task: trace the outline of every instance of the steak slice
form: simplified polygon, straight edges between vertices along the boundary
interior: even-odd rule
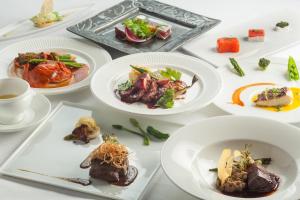
[[[269,172],[264,168],[255,164],[252,164],[247,170],[248,176],[247,183],[247,187],[250,192],[261,193],[268,193],[273,191],[276,190],[279,184],[279,180],[280,178],[274,174]]]
[[[119,168],[116,167],[110,164],[105,163],[101,160],[97,159],[93,159],[91,162],[91,167],[89,172],[90,176],[96,179],[99,179],[104,180],[111,183],[119,181],[121,177],[123,177],[127,175],[127,169]],[[127,168],[128,168],[128,160],[126,164]]]
[[[142,100],[141,98],[142,102],[146,103],[150,103],[154,101],[157,98],[155,98],[158,91],[158,86],[157,82],[153,80],[150,84],[149,87],[148,91],[146,93],[142,98]]]

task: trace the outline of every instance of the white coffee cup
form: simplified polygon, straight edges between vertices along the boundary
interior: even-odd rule
[[[13,95],[13,97],[9,98],[0,98],[0,124],[15,124],[23,120],[25,112],[30,108],[31,102],[35,93],[31,88],[29,84],[26,81],[19,78],[3,78],[5,79],[0,79],[0,97],[4,97],[6,95]]]

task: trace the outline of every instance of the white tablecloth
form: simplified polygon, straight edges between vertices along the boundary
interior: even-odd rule
[[[284,10],[288,8],[300,8],[300,1],[294,0],[254,0],[250,1],[236,0],[219,1],[217,0],[161,0],[164,2],[204,15],[222,20],[221,24],[212,30],[202,36],[198,37],[194,41],[199,40],[206,35],[216,32],[231,26],[237,25],[264,14],[270,12],[281,9]],[[66,200],[70,199],[99,199],[99,198],[59,188],[18,180],[9,179],[0,176],[0,200],[27,200],[41,199],[45,200],[62,199]],[[0,27],[30,17],[38,12],[42,0],[1,0],[0,9]],[[162,171],[152,182],[142,199],[157,200],[176,199],[181,200],[195,199],[182,191],[169,181]],[[8,157],[22,142],[32,131],[29,130],[18,133],[0,134],[0,166]],[[186,123],[203,118],[227,114],[222,111],[213,105],[211,105],[201,110],[196,112],[178,116],[169,117],[168,120],[182,123]],[[119,0],[59,0],[55,0],[55,6],[57,9],[71,7],[82,4],[86,4],[89,2],[95,2],[94,12],[89,14],[92,15],[113,5],[121,1]],[[80,103],[88,105],[96,106],[97,102],[91,95],[89,89],[65,95],[49,97],[53,107],[61,100]],[[60,36],[74,38],[78,37],[66,31],[64,28],[76,22],[71,22],[60,28],[25,37],[30,38],[45,36]],[[287,52],[281,52],[282,54],[289,53],[300,54],[300,46],[297,46],[292,49],[287,50]],[[17,40],[13,40],[6,42],[0,42],[0,49],[17,41],[24,40],[23,38]],[[116,51],[107,49],[114,59],[123,55]],[[184,46],[185,49],[189,49],[191,43]]]

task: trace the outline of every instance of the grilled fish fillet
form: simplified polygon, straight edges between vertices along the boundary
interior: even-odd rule
[[[268,89],[259,94],[258,95],[257,100],[254,101],[257,106],[270,107],[285,106],[290,104],[293,100],[293,95],[291,91],[291,90],[286,87],[282,87],[284,88],[276,88]]]

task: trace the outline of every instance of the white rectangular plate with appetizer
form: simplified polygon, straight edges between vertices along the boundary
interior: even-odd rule
[[[94,4],[86,4],[75,7],[69,8],[65,8],[58,11],[54,9],[54,2],[51,0],[45,0],[42,5],[40,12],[30,18],[21,20],[11,24],[1,27],[0,32],[0,41],[4,41],[23,37],[28,35],[33,34],[44,31],[61,26],[71,21],[76,19],[81,18],[90,13]]]
[[[299,43],[300,37],[300,26],[298,20],[300,17],[299,13],[287,10],[283,11],[277,11],[259,18],[242,24],[238,26],[231,27],[221,32],[215,34],[211,34],[201,39],[188,44],[183,48],[192,54],[202,58],[219,67],[223,67],[227,63],[229,63],[229,58],[232,57],[240,59],[247,59],[254,58],[261,56],[269,55],[296,44]],[[288,22],[288,27],[284,22]]]
[[[1,174],[22,179],[28,180],[77,191],[108,198],[132,200],[139,199],[150,181],[159,168],[160,164],[159,159],[159,153],[162,143],[152,141],[150,146],[143,145],[143,139],[139,136],[121,131],[113,128],[111,122],[129,127],[128,118],[119,118],[113,115],[105,115],[82,106],[65,102],[58,105],[52,113],[24,142],[1,167]],[[142,126],[146,124],[150,123],[165,131],[172,131],[180,125],[143,119],[139,118],[138,120]],[[114,136],[106,137],[101,137],[107,134],[111,134],[114,133]],[[166,126],[173,127],[167,130]]]

